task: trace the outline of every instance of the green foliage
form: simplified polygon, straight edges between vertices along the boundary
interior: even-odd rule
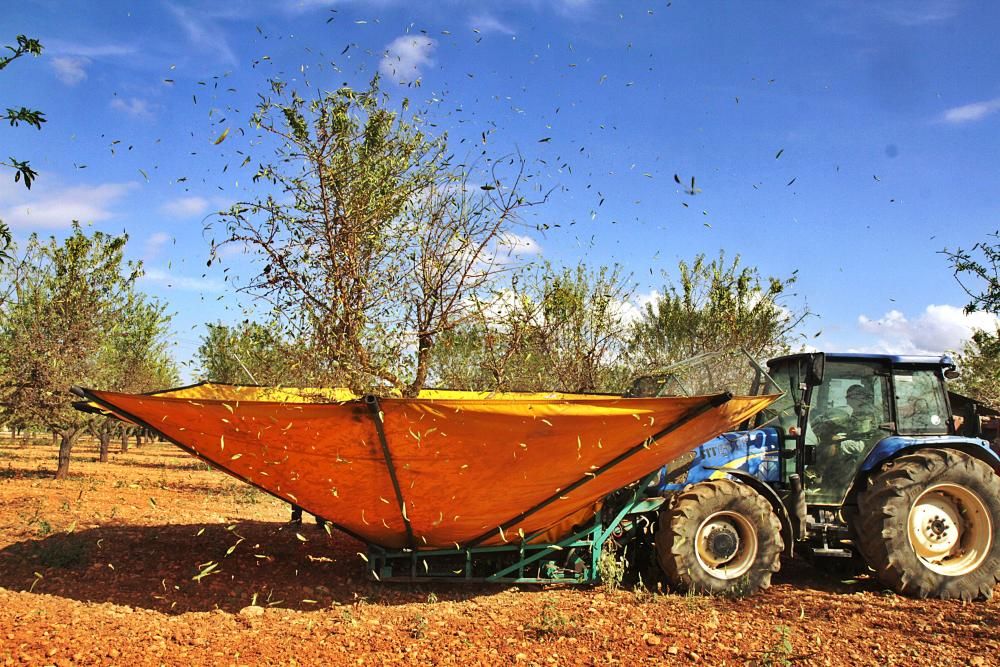
[[[16,35],[16,46],[7,45],[5,48],[11,55],[0,56],[0,70],[4,69],[13,61],[25,55],[39,56],[43,48],[41,44],[37,39],[29,38],[24,35]],[[18,108],[7,108],[5,112],[0,115],[0,120],[6,120],[15,127],[22,123],[32,126],[40,130],[42,125],[46,120],[42,112],[24,107]],[[37,175],[28,162],[10,156],[7,162],[0,161],[0,164],[15,169],[15,182],[23,181],[24,185],[29,189]],[[6,225],[0,222],[0,238],[6,239],[7,247],[10,243],[10,234]]]
[[[778,625],[775,629],[779,636],[773,646],[762,652],[761,658],[755,663],[760,667],[790,667],[793,663],[793,658],[792,656],[794,648],[790,638],[790,630],[788,626],[782,625]]]
[[[991,406],[1000,407],[1000,331],[991,332],[977,329],[956,359],[961,372],[960,378],[952,383],[952,388],[956,391]]]
[[[297,350],[280,336],[280,329],[275,325],[263,325],[255,322],[245,321],[235,326],[221,324],[207,324],[208,333],[203,337],[197,353],[203,380],[221,383],[275,385],[294,383],[303,378],[295,375],[294,356]]]
[[[293,343],[298,353],[298,372],[316,377],[319,384],[349,386],[360,391],[383,390],[392,385],[416,393],[426,380],[429,357],[439,335],[463,322],[471,296],[484,287],[496,270],[495,249],[521,200],[516,194],[518,179],[503,185],[494,171],[494,189],[488,193],[467,186],[468,172],[449,163],[445,138],[425,134],[426,121],[420,112],[391,109],[376,77],[366,91],[343,87],[306,100],[282,81],[271,81],[271,95],[262,99],[251,122],[274,155],[257,166],[253,179],[266,195],[236,204],[222,215],[215,228],[223,233],[216,247],[233,243],[248,247],[259,261],[259,273],[239,287],[270,305],[284,339]]]
[[[531,625],[538,635],[566,635],[574,628],[575,624],[573,619],[560,609],[557,600],[550,596],[544,599],[540,613],[536,622]]]
[[[142,266],[124,260],[125,236],[115,237],[97,231],[87,236],[76,222],[69,237],[60,243],[54,237],[44,242],[33,234],[20,258],[4,267],[4,279],[13,292],[0,313],[0,377],[4,391],[3,411],[8,422],[60,433],[63,440],[60,455],[60,476],[67,471],[69,450],[81,432],[96,419],[72,408],[71,385],[96,386],[143,392],[176,378],[163,341],[167,319],[162,307],[133,289]]]
[[[610,590],[616,590],[620,588],[627,568],[627,564],[623,555],[618,553],[614,543],[608,539],[605,543],[597,563],[597,573],[600,578],[601,583]]]
[[[12,54],[8,56],[0,56],[0,70],[5,69],[11,62],[24,55],[30,54],[37,57],[41,54],[43,47],[37,39],[27,37],[22,34],[16,36],[17,46],[12,46],[8,45],[4,47]]]
[[[475,317],[442,337],[434,354],[432,372],[441,385],[459,389],[544,391],[551,390],[576,392],[621,391],[631,374],[622,356],[629,329],[626,304],[631,294],[619,267],[590,270],[583,263],[575,267],[558,269],[547,263],[531,272],[523,271],[513,277],[509,287],[494,294],[488,302],[480,303]]]
[[[763,280],[757,268],[741,266],[739,255],[729,263],[721,252],[718,258],[708,261],[704,255],[698,255],[692,264],[681,261],[678,268],[679,280],[664,287],[662,296],[647,305],[633,328],[629,349],[634,368],[641,373],[652,372],[683,360],[708,352],[722,352],[710,362],[692,369],[680,380],[689,393],[701,393],[724,388],[746,390],[743,374],[746,365],[740,352],[741,348],[756,359],[770,358],[789,351],[795,329],[809,313],[805,306],[792,311],[782,303],[796,279],[795,271],[787,278],[770,277]]]
[[[977,243],[967,250],[959,248],[953,251],[947,249],[943,251],[951,265],[955,277],[970,299],[966,307],[967,313],[981,310],[992,313],[1000,313],[1000,256],[1000,231],[989,234],[987,240]]]
[[[707,363],[687,371],[682,383],[687,394],[725,389],[746,390],[745,361],[740,349],[759,359],[775,356],[789,350],[796,328],[809,313],[806,307],[790,310],[783,302],[796,277],[762,279],[755,268],[741,267],[739,257],[728,263],[723,255],[709,262],[702,254],[691,263],[679,262],[679,282],[669,285],[636,316],[632,290],[619,267],[592,270],[582,264],[572,269],[557,269],[548,264],[531,272],[522,271],[513,275],[509,286],[478,306],[477,316],[442,336],[433,354],[432,375],[440,385],[458,389],[501,390],[624,391],[630,380],[703,353],[723,351]]]

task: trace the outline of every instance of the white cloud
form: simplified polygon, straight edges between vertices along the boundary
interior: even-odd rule
[[[154,283],[162,286],[184,290],[210,292],[221,292],[225,290],[225,286],[221,281],[204,277],[197,278],[177,275],[173,272],[164,271],[160,269],[147,269],[141,279],[146,282]]]
[[[153,114],[151,105],[144,100],[135,97],[129,98],[114,97],[110,104],[110,108],[120,111],[136,118],[151,118]]]
[[[480,14],[471,17],[469,23],[472,28],[482,33],[499,33],[507,35],[512,35],[516,34],[515,30],[492,15],[486,14]]]
[[[76,56],[86,58],[120,57],[134,54],[138,50],[133,46],[125,46],[117,44],[103,44],[91,45],[68,42],[56,39],[44,39],[45,53],[60,56]]]
[[[165,232],[156,232],[146,240],[144,252],[144,259],[147,261],[159,255],[161,249],[165,244],[174,238]]]
[[[958,3],[954,0],[883,0],[879,3],[873,3],[871,6],[881,13],[885,18],[894,23],[908,27],[914,27],[947,20],[955,16],[958,12]]]
[[[400,83],[405,83],[419,77],[423,66],[432,64],[431,55],[436,46],[436,41],[428,37],[420,35],[405,35],[395,39],[387,46],[379,67],[382,73]]]
[[[165,203],[161,206],[161,210],[168,215],[179,218],[187,218],[200,216],[208,209],[209,203],[204,197],[192,196],[190,197],[184,197]]]
[[[942,115],[942,121],[953,124],[961,124],[980,120],[999,111],[1000,111],[1000,98],[995,98],[990,100],[973,103],[949,109]]]
[[[1000,320],[992,314],[981,312],[966,314],[962,308],[950,305],[938,305],[930,304],[916,319],[910,320],[899,310],[891,310],[878,319],[873,320],[864,315],[858,317],[859,328],[863,331],[877,336],[877,342],[865,351],[903,354],[940,354],[946,351],[960,351],[975,329],[994,330]]]
[[[520,235],[508,232],[503,234],[499,240],[498,245],[512,255],[518,256],[531,255],[537,255],[541,253],[541,248],[537,242],[531,237],[526,235]]]
[[[53,58],[50,62],[58,78],[64,83],[68,85],[76,85],[87,78],[87,73],[85,67],[91,63],[90,59],[85,57],[71,56],[59,56]]]
[[[135,187],[136,183],[110,183],[93,186],[75,186],[53,191],[50,179],[40,179],[34,189],[16,195],[21,201],[12,206],[0,211],[0,218],[9,224],[12,229],[57,229],[69,227],[74,219],[86,223],[101,221],[113,217],[113,206]]]
[[[237,64],[237,59],[227,40],[219,29],[209,23],[210,16],[198,15],[195,10],[167,3],[167,8],[181,27],[191,43],[202,51],[213,52],[226,64],[233,65]]]

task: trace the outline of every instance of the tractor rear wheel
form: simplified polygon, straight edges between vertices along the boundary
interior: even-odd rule
[[[657,558],[670,584],[677,589],[690,592],[729,595],[749,595],[769,586],[772,573],[778,571],[783,544],[779,521],[768,501],[750,487],[727,479],[718,479],[695,484],[677,495],[670,507],[661,511],[655,539]]]
[[[960,599],[964,600],[989,599],[1000,576],[1000,477],[985,463],[963,452],[941,449],[929,449],[903,456],[887,464],[859,496],[859,548],[881,583],[902,594],[923,598]]]

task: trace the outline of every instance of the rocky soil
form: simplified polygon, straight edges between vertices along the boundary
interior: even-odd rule
[[[597,588],[510,586],[383,585],[366,579],[361,544],[335,532],[330,536],[307,521],[301,528],[288,525],[288,506],[200,463],[167,444],[151,444],[98,464],[95,443],[83,441],[76,447],[70,480],[53,481],[56,449],[50,442],[26,444],[5,439],[0,445],[0,665],[516,664],[535,665],[647,664],[772,665],[1000,665],[1000,594],[987,603],[920,601],[889,594],[868,578],[838,582],[797,561],[785,562],[770,591],[739,600]]]

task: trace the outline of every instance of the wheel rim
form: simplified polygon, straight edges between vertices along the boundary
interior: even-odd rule
[[[977,494],[965,487],[949,483],[934,485],[922,493],[911,506],[907,523],[910,544],[925,566],[937,573],[948,576],[961,576],[973,571],[981,564],[988,554],[992,545],[993,535],[992,520],[983,501]]]
[[[698,562],[706,572],[719,579],[729,580],[741,577],[751,568],[756,557],[758,545],[756,531],[748,519],[739,513],[725,511],[715,513],[706,518],[699,527],[695,539],[695,551]]]

